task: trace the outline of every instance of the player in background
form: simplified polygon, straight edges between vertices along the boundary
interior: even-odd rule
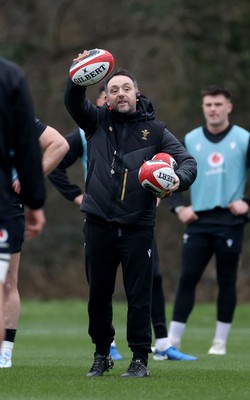
[[[152,321],[155,337],[155,346],[153,349],[154,354],[153,356],[154,360],[196,360],[197,358],[183,353],[172,346],[168,338],[167,327],[165,313],[165,302],[162,281],[162,277],[160,269],[160,263],[157,245],[154,239],[153,254],[154,273],[152,295]],[[83,194],[81,188],[77,185],[70,182],[67,173],[67,169],[75,163],[80,158],[83,166],[85,181],[87,174],[87,143],[83,129],[75,128],[66,138],[70,148],[64,158],[55,169],[48,177],[52,183],[66,199],[75,203],[80,206],[82,202]],[[105,93],[104,86],[100,86],[96,102],[97,106],[103,106],[106,97]],[[110,353],[113,360],[121,360],[122,356],[117,349],[115,341],[113,341],[110,349]]]
[[[21,251],[24,238],[24,206],[19,195],[22,193],[22,187],[20,187],[18,176],[13,169],[12,179],[13,183],[12,201],[13,217],[13,234],[11,242],[11,259],[4,292],[5,300],[5,304],[4,308],[5,314],[5,337],[1,347],[0,360],[0,368],[8,368],[12,366],[12,355],[20,314],[20,297],[18,289],[18,272],[20,263]],[[41,149],[43,154],[42,159],[43,172],[46,177],[62,159],[70,147],[64,137],[55,129],[42,123],[39,119],[35,118],[35,129],[33,134],[38,137]]]
[[[12,169],[14,165],[20,177],[20,181],[22,188],[21,198],[23,203],[27,206],[25,218],[25,230],[27,239],[32,239],[40,233],[45,223],[45,219],[43,207],[45,200],[45,187],[42,169],[40,149],[37,137],[34,134],[34,114],[32,101],[27,81],[23,71],[15,64],[7,60],[1,58],[0,61],[0,173],[0,346],[4,337],[4,287],[9,267],[11,248],[10,238],[12,229],[12,207],[11,203],[12,189]]]
[[[202,108],[206,126],[201,126],[186,134],[184,138],[184,144],[188,151],[196,159],[198,172],[197,179],[190,188],[191,202],[189,206],[180,194],[175,193],[168,199],[170,208],[175,211],[180,221],[186,225],[182,248],[182,269],[175,301],[172,320],[169,331],[169,337],[173,345],[180,347],[182,337],[185,330],[187,321],[195,302],[195,290],[210,259],[215,255],[218,288],[216,329],[212,345],[207,354],[216,355],[225,355],[227,340],[232,323],[237,300],[236,295],[236,289],[237,273],[242,246],[245,224],[248,220],[249,202],[245,199],[244,194],[247,178],[247,171],[250,161],[249,132],[242,128],[229,122],[229,116],[233,108],[230,91],[222,86],[213,85],[202,91]]]

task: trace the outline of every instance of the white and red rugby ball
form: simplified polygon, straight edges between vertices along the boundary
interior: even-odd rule
[[[151,159],[154,160],[160,160],[165,162],[169,164],[174,170],[178,167],[177,163],[173,157],[170,154],[166,153],[158,153]]]
[[[83,58],[79,58],[78,60],[74,61],[69,70],[69,75],[72,81],[76,84],[82,86],[89,86],[95,84],[99,82],[106,77],[112,70],[114,66],[114,58],[112,54],[106,50],[97,48],[89,50],[89,54]]]
[[[167,162],[160,160],[152,160],[147,161],[143,163],[139,171],[138,176],[140,182],[143,187],[148,190],[154,193],[157,197],[164,198],[166,195],[166,191],[174,185],[175,181],[175,174],[174,170]]]

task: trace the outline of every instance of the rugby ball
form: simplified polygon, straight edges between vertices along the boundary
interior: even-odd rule
[[[141,184],[144,188],[154,193],[158,197],[163,198],[167,196],[165,192],[174,185],[175,181],[175,174],[174,170],[167,162],[160,160],[150,160],[143,163],[139,170],[138,177]]]
[[[178,167],[177,163],[173,157],[170,154],[166,153],[158,153],[151,159],[154,160],[160,160],[165,162],[169,164],[174,170]]]
[[[69,75],[72,81],[76,84],[82,86],[89,86],[95,84],[99,82],[106,77],[112,70],[114,66],[114,58],[112,54],[106,50],[96,48],[89,50],[89,54],[83,57],[79,56],[72,64],[69,71]]]

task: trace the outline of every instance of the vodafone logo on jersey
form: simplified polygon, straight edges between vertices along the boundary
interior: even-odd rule
[[[224,162],[224,158],[222,154],[218,152],[213,152],[215,153],[211,153],[208,158],[208,162],[211,167],[220,167]]]

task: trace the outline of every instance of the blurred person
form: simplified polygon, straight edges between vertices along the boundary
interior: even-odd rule
[[[154,237],[153,244],[153,250],[152,254],[153,260],[153,277],[152,296],[151,315],[152,323],[155,339],[155,345],[152,349],[153,353],[153,359],[156,361],[168,360],[171,361],[193,361],[197,360],[197,357],[181,352],[179,349],[172,345],[169,339],[166,319],[165,312],[165,298],[163,289],[162,276],[160,265],[160,260],[158,248],[156,241]]]
[[[149,376],[148,364],[148,355],[151,351],[151,304],[153,273],[152,253],[156,207],[156,197],[140,185],[138,178],[139,169],[145,159],[150,159],[159,151],[171,153],[178,163],[174,184],[171,190],[186,190],[196,177],[196,163],[176,138],[166,129],[164,124],[156,121],[153,106],[147,98],[139,93],[137,81],[129,71],[120,68],[109,76],[105,83],[106,105],[97,108],[86,97],[86,87],[76,85],[69,79],[67,83],[65,95],[65,104],[70,114],[78,126],[84,130],[88,145],[88,172],[81,209],[86,215],[84,228],[85,248],[85,263],[87,278],[90,287],[88,307],[89,319],[89,333],[95,346],[94,362],[86,377],[101,376],[113,367],[113,361],[110,355],[110,346],[114,338],[115,331],[112,322],[112,297],[114,292],[117,269],[121,262],[123,274],[124,286],[128,304],[127,325],[127,336],[128,344],[133,354],[132,360],[126,372],[120,376],[124,378],[141,378]],[[89,54],[86,50],[77,60]]]
[[[35,238],[41,231],[45,222],[43,207],[45,200],[45,187],[42,169],[40,149],[37,137],[34,134],[34,120],[33,105],[27,81],[23,72],[16,64],[2,58],[0,60],[0,177],[0,345],[4,337],[4,287],[9,267],[11,248],[10,238],[12,233],[12,206],[11,202],[12,192],[12,169],[14,165],[18,173],[22,191],[20,195],[23,203],[27,206],[25,222],[26,236],[28,240]]]
[[[249,204],[244,195],[250,158],[249,132],[242,128],[229,122],[229,116],[233,108],[229,89],[220,86],[214,85],[202,90],[202,108],[206,126],[201,126],[186,134],[184,138],[184,144],[189,153],[193,155],[197,162],[198,175],[196,180],[190,189],[191,201],[189,206],[180,195],[175,194],[168,200],[170,208],[175,211],[180,221],[186,225],[182,247],[182,267],[169,332],[169,337],[173,345],[180,347],[188,318],[194,306],[195,300],[195,289],[205,269],[213,255],[215,255],[218,290],[217,304],[217,318],[214,338],[208,354],[215,355],[226,355],[226,346],[233,319],[236,303],[236,289],[237,273],[242,246],[245,224],[248,220]]]
[[[13,230],[13,234],[11,240],[11,258],[4,291],[5,337],[1,347],[0,358],[0,368],[10,368],[12,365],[12,355],[20,314],[21,305],[20,302],[20,297],[18,289],[18,273],[19,269],[22,245],[24,240],[24,206],[20,196],[22,189],[19,183],[18,175],[14,169],[12,172],[13,190],[12,194]],[[67,142],[63,136],[55,129],[42,123],[39,119],[35,117],[35,126],[33,135],[39,138],[40,147],[42,151],[42,163],[44,175],[47,176],[58,164],[69,149]]]

